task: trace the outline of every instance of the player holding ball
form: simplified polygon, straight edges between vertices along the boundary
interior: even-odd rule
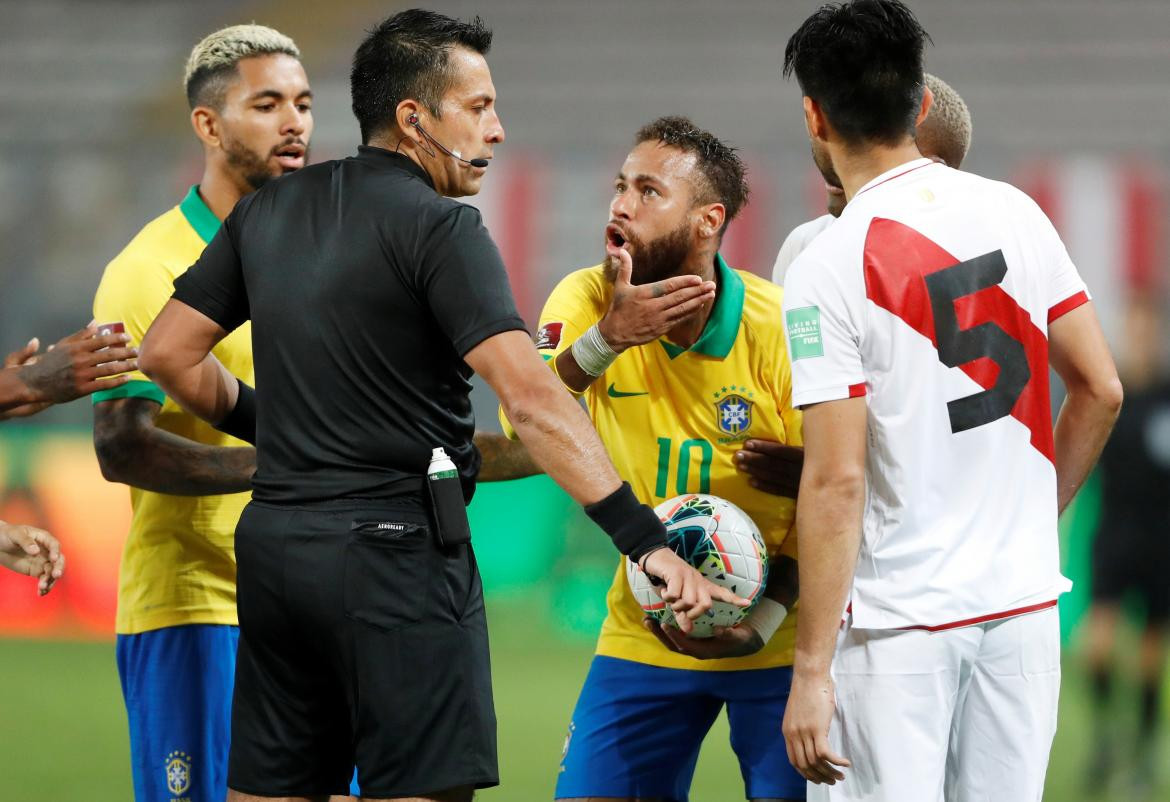
[[[795,625],[796,575],[793,501],[754,487],[734,463],[748,437],[800,446],[801,417],[791,406],[790,376],[779,318],[782,290],[771,283],[728,266],[718,251],[725,230],[748,197],[743,164],[732,148],[683,117],[663,117],[642,128],[615,180],[602,264],[569,274],[554,290],[541,315],[536,347],[568,390],[586,401],[590,417],[621,476],[631,483],[640,501],[654,506],[683,493],[713,494],[740,506],[758,526],[772,559],[765,594],[743,623],[710,639],[696,639],[645,618],[620,564],[607,598],[608,611],[595,657],[573,713],[555,798],[686,799],[703,738],[725,705],[750,800],[804,799],[805,782],[788,763],[779,727],[790,685]],[[785,490],[794,497],[799,461]]]

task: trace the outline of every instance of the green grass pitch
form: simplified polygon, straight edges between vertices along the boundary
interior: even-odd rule
[[[0,642],[0,799],[8,801],[119,802],[132,799],[125,721],[111,643],[74,643],[10,640]],[[530,622],[533,604],[492,600],[489,604],[493,641],[493,667],[498,716],[502,785],[477,796],[485,802],[546,802],[551,796],[568,719],[592,651],[589,640],[566,641],[552,636],[550,626]],[[1049,773],[1047,802],[1086,802],[1091,798],[1082,793],[1090,733],[1084,680],[1070,655],[1066,662],[1061,721]],[[742,798],[742,787],[730,748],[725,719],[721,719],[705,744],[691,795],[694,802],[731,802]],[[1170,800],[1170,788],[1164,787],[1146,799]],[[1163,748],[1157,753],[1161,765],[1170,764],[1170,750]],[[1134,799],[1123,792],[1116,799]]]

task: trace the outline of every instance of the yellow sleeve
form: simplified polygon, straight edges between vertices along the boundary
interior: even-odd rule
[[[555,373],[556,369],[555,362],[557,356],[572,345],[588,328],[600,320],[609,304],[608,285],[599,266],[573,272],[560,281],[548,298],[540,316],[535,341],[538,352]],[[501,406],[498,411],[499,420],[504,433],[509,439],[516,439],[516,434]],[[566,387],[576,398],[581,395]]]
[[[105,271],[94,299],[93,314],[97,324],[122,322],[134,345],[139,345],[151,323],[173,293],[173,278],[162,264],[137,259],[123,253],[110,262]],[[132,371],[128,382],[116,388],[95,392],[92,397],[94,403],[125,397],[146,397],[163,404],[166,395],[140,371]]]

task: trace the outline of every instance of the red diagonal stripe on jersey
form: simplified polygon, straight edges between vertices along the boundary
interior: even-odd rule
[[[925,276],[961,261],[915,230],[896,221],[875,217],[868,230],[863,259],[867,297],[877,305],[898,317],[937,346],[934,321]],[[988,322],[994,322],[1024,346],[1031,375],[1030,380],[1013,407],[1011,415],[1030,429],[1032,445],[1051,461],[1055,460],[1048,383],[1048,342],[1045,334],[1035,326],[1027,312],[999,286],[993,286],[959,299],[954,303],[960,328],[967,329]],[[960,367],[966,374],[986,390],[994,387],[999,369],[990,358],[979,358]]]

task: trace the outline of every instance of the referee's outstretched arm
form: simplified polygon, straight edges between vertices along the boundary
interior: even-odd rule
[[[516,431],[537,463],[580,504],[623,553],[638,561],[646,573],[661,580],[660,594],[674,611],[684,633],[690,630],[690,622],[708,611],[713,598],[746,607],[750,602],[712,583],[665,546],[665,530],[651,509],[638,502],[629,486],[620,479],[587,416],[544,364],[525,331],[511,330],[489,337],[466,353],[464,360],[493,387]],[[242,396],[240,382],[209,352],[228,332],[210,317],[172,297],[157,316],[143,340],[139,362],[141,369],[184,409],[222,429],[225,422],[237,416],[237,404]]]
[[[620,550],[639,562],[647,573],[666,582],[661,594],[677,613],[686,613],[680,627],[689,632],[689,623],[708,609],[712,598],[745,606],[748,602],[706,580],[667,548],[652,510],[637,501],[628,485],[622,482],[587,415],[542,360],[525,331],[513,330],[488,337],[463,357],[469,366],[485,379],[499,397],[506,416],[538,465],[578,502],[611,537]]]

